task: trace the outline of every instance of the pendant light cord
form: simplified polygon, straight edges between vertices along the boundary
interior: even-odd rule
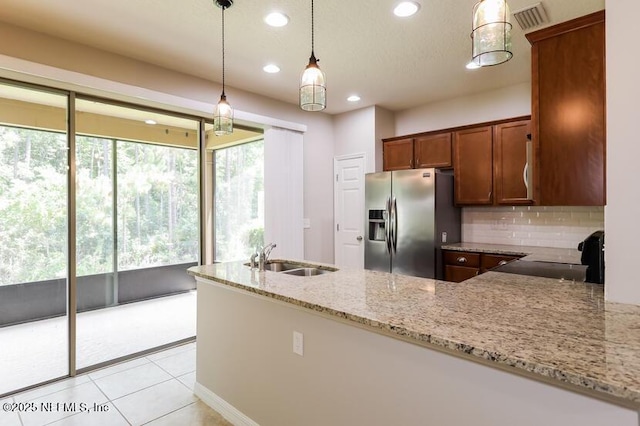
[[[314,2],[315,1],[311,0],[311,26],[312,46],[312,56],[314,56]]]
[[[222,95],[225,96],[225,26],[224,21],[225,23],[224,16],[225,8],[226,7],[222,6]]]

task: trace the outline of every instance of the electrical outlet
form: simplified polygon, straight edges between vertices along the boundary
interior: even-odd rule
[[[297,331],[293,331],[293,352],[298,355],[303,356],[303,335],[302,333]]]

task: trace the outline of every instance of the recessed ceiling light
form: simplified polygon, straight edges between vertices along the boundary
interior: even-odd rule
[[[147,119],[144,121],[146,124],[153,125],[157,124],[157,122],[155,120],[151,119]]]
[[[480,68],[480,67],[476,62],[472,61],[466,64],[466,68],[471,70]]]
[[[280,69],[277,65],[273,64],[268,64],[263,67],[263,71],[267,72],[268,73],[277,73],[281,70]]]
[[[360,100],[361,98],[357,95],[352,95],[347,98],[347,101],[352,102],[356,102]]]
[[[289,20],[288,16],[280,12],[272,12],[265,17],[264,20],[268,25],[275,27],[280,27],[284,26],[288,24]]]
[[[394,14],[399,17],[407,17],[411,16],[416,13],[419,9],[419,4],[415,2],[411,1],[403,1],[398,4],[394,9]]]

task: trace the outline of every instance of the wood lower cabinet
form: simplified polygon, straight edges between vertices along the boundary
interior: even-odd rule
[[[493,253],[470,252],[450,250],[443,250],[444,274],[445,281],[461,282],[467,279],[474,277],[491,269],[522,257],[518,255],[508,255]]]
[[[494,204],[507,205],[532,204],[533,192],[533,180],[532,143],[529,139],[531,132],[531,120],[523,120],[514,122],[505,123],[494,126],[493,141],[493,154]]]
[[[494,203],[492,195],[493,189],[492,126],[484,126],[455,132],[453,143],[454,185],[455,202],[459,205],[490,205]]]
[[[491,269],[505,264],[511,261],[518,259],[523,256],[510,255],[494,254],[483,253],[481,256],[480,272],[482,273],[486,272]]]
[[[538,170],[536,177],[537,200],[539,205],[604,205],[606,201],[605,186],[606,133],[605,122],[605,10],[526,34],[532,45],[532,118],[534,125],[532,133]]]
[[[421,137],[414,139],[414,163],[416,168],[452,168],[452,133],[445,133]]]
[[[414,168],[414,144],[413,139],[403,139],[383,143],[383,167],[384,171],[403,170]]]
[[[447,281],[460,282],[473,277],[480,273],[480,254],[478,253],[454,251],[447,251],[443,251],[444,271],[444,279]]]
[[[480,270],[477,268],[466,267],[451,265],[445,265],[444,269],[445,273],[445,280],[453,282],[461,282],[474,277],[480,274]]]

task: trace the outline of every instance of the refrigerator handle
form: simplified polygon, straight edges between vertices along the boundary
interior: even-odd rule
[[[393,199],[392,206],[392,241],[393,251],[396,252],[397,250],[398,221],[397,214],[397,204],[395,196]]]
[[[391,223],[390,219],[391,215],[391,200],[389,196],[386,201],[385,218],[385,242],[388,254],[392,253],[391,252]]]

